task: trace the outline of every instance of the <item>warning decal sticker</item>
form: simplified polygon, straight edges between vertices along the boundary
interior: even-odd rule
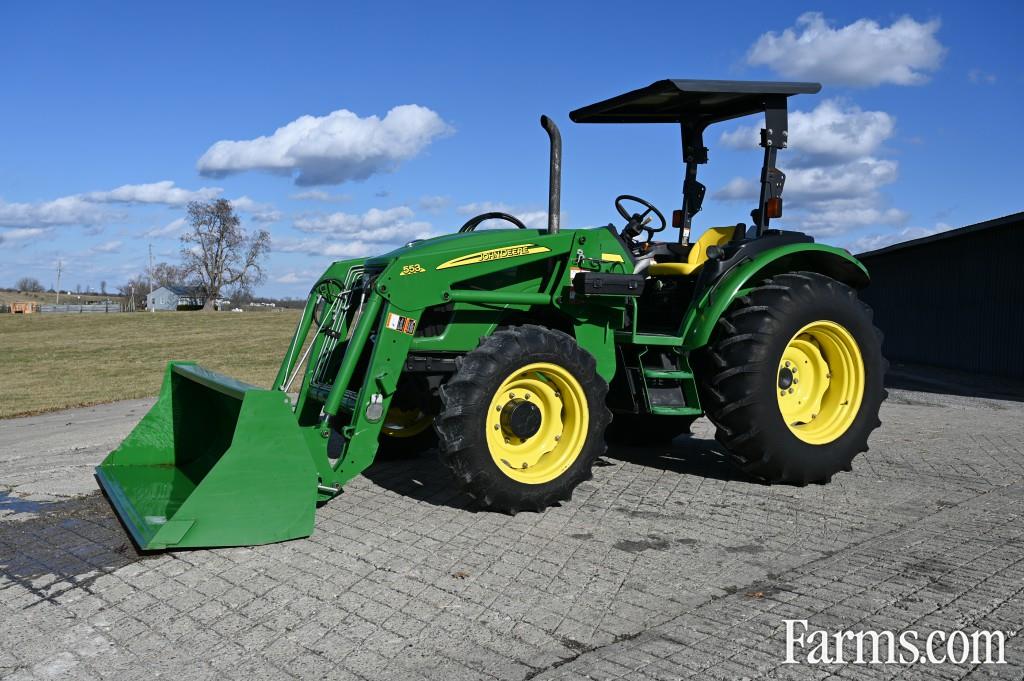
[[[387,328],[410,335],[414,334],[416,326],[416,322],[413,318],[404,317],[394,313],[389,313],[386,322]]]

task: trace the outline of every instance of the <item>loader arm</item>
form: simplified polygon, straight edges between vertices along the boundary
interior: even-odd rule
[[[456,356],[467,353],[511,315],[529,316],[532,310],[557,310],[570,331],[576,327],[580,344],[598,359],[599,370],[610,379],[615,369],[614,332],[622,323],[622,306],[575,300],[569,293],[572,278],[580,263],[594,270],[623,272],[627,256],[621,243],[606,229],[548,234],[538,230],[496,230],[414,244],[376,259],[335,263],[315,285],[275,381],[275,390],[288,390],[306,362],[295,413],[319,474],[319,500],[327,500],[374,461],[382,426],[411,352]],[[420,327],[426,310],[447,310],[447,321],[426,330]],[[332,290],[329,282],[345,282]]]

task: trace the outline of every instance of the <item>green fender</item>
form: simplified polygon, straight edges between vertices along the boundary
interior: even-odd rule
[[[611,383],[616,371],[617,360],[615,347],[614,330],[612,326],[612,317],[616,311],[612,310],[610,315],[603,315],[595,314],[590,317],[578,317],[573,320],[575,337],[578,344],[595,358],[597,372],[606,382]]]
[[[741,294],[753,281],[785,272],[804,271],[817,272],[843,282],[855,288],[863,288],[870,281],[866,267],[845,250],[821,244],[802,243],[782,246],[759,253],[751,259],[733,268],[697,299],[687,312],[680,330],[684,349],[692,350],[706,345],[716,323],[737,296]]]

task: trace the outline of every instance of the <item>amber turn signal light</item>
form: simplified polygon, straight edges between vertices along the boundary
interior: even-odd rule
[[[768,199],[765,204],[766,216],[771,219],[776,218],[782,218],[782,206],[783,206],[781,197],[774,197]]]

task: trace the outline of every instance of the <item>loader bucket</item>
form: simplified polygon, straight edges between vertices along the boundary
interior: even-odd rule
[[[158,401],[122,443],[96,469],[97,478],[115,510],[140,549],[232,546],[261,544],[308,536],[312,533],[318,480],[314,464],[287,398],[282,392],[256,388],[190,363],[173,362],[168,365]]]

